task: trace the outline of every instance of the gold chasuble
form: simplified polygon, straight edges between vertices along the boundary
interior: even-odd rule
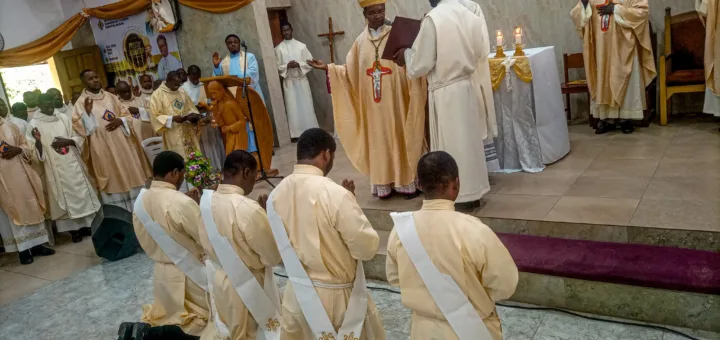
[[[380,56],[384,50],[391,27],[383,26],[372,34],[367,26],[354,43],[347,56],[345,65],[328,64],[328,75],[331,88],[335,127],[348,157],[357,170],[369,177],[375,193],[379,196],[387,196],[392,188],[403,193],[413,193],[416,165],[425,148],[425,107],[427,96],[427,84],[425,78],[408,80],[405,69],[388,60],[381,60]],[[378,186],[386,187],[385,192],[376,188]],[[403,191],[402,187],[412,189]]]
[[[154,130],[163,136],[163,143],[166,150],[173,151],[181,155],[186,160],[191,152],[196,151],[200,151],[199,142],[196,132],[196,128],[190,122],[178,123],[172,122],[172,116],[184,116],[191,113],[198,113],[197,109],[189,96],[182,90],[172,91],[163,83],[152,95],[150,102],[149,109],[150,120]]]
[[[649,7],[648,0],[615,0],[614,14],[608,15],[599,15],[598,6],[606,5],[609,0],[590,0],[586,9],[580,0],[570,14],[584,42],[584,58],[588,84],[593,102],[599,106],[607,105],[611,109],[619,109],[623,106],[632,76],[636,72],[640,72],[642,89],[650,83],[656,75],[656,68],[651,45],[649,23]],[[619,118],[603,116],[599,118]]]

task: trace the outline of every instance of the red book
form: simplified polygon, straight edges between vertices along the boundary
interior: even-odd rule
[[[402,48],[411,48],[420,31],[421,24],[421,20],[419,20],[397,16],[392,25],[392,29],[387,39],[388,39],[381,59],[392,60],[395,53]]]

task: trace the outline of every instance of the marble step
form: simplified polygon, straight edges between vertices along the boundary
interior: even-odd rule
[[[521,272],[520,279],[515,295],[510,299],[515,301],[621,318],[719,332],[720,328],[720,295],[703,294],[584,280]],[[385,267],[389,230],[378,230],[380,245],[376,256],[363,264],[367,278],[386,282]]]

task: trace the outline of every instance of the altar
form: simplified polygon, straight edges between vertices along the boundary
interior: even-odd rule
[[[526,58],[515,60],[506,60],[495,59],[491,61],[491,73],[494,79],[493,93],[498,127],[498,137],[485,144],[490,171],[515,171],[538,172],[543,170],[543,165],[555,163],[570,152],[569,136],[555,55],[554,46],[525,49]],[[529,71],[524,69],[522,63],[529,63]],[[495,58],[495,52],[488,57]],[[513,51],[506,51],[509,56]]]

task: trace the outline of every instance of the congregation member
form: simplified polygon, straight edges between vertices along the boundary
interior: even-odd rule
[[[115,85],[111,84],[107,86],[105,90],[106,92],[111,94],[117,96],[117,90]]]
[[[316,128],[305,131],[300,137],[297,144],[297,164],[292,174],[284,179],[271,194],[267,202],[267,214],[286,269],[291,278],[285,288],[282,306],[282,340],[341,339],[382,340],[386,338],[379,314],[367,290],[362,263],[374,257],[379,246],[379,237],[364,214],[354,195],[354,183],[345,179],[341,186],[326,177],[332,168],[335,157],[336,145],[333,136],[321,129]],[[312,281],[312,285],[301,284],[297,281]],[[357,316],[348,319],[348,314]]]
[[[188,335],[200,336],[206,328],[210,314],[210,307],[206,299],[207,279],[204,266],[201,261],[205,255],[199,236],[199,230],[202,226],[201,214],[198,204],[190,197],[178,191],[185,177],[185,163],[182,156],[172,151],[163,151],[155,157],[153,164],[153,180],[149,189],[143,189],[136,202],[133,217],[133,226],[141,247],[154,262],[153,288],[154,300],[152,304],[143,306],[141,321],[152,326],[178,325]]]
[[[175,71],[182,67],[181,62],[173,55],[169,51],[168,43],[166,37],[160,33],[156,39],[158,48],[161,54],[161,58],[158,63],[157,72],[158,80],[166,80],[168,73]]]
[[[130,85],[124,81],[117,82],[117,91],[119,100],[128,110],[133,117],[132,128],[133,132],[137,137],[139,142],[155,136],[155,135],[145,103],[141,97],[134,96]]]
[[[142,163],[144,155],[138,152],[137,143],[129,128],[132,118],[128,110],[124,108],[118,97],[105,92],[102,88],[98,75],[93,70],[83,70],[80,76],[83,81],[85,88],[74,107],[74,117],[84,117],[75,122],[74,127],[81,135],[86,137],[89,145],[89,152],[88,165],[97,185],[102,203],[116,206],[131,211],[134,201],[145,182],[146,178]]]
[[[591,96],[591,116],[599,120],[595,130],[598,135],[617,129],[618,123],[623,133],[630,133],[634,131],[633,122],[644,118],[643,112],[647,107],[645,87],[656,77],[656,69],[651,41],[649,23],[649,0],[626,0],[622,2],[608,2],[604,0],[579,0],[570,15],[583,41],[584,47],[583,51],[587,81]]]
[[[705,50],[704,62],[705,68],[706,90],[704,107],[703,112],[720,117],[720,74],[714,66],[720,66],[720,2],[717,0],[695,0],[695,7],[697,11],[706,27]]]
[[[22,103],[15,103],[12,108],[13,113],[10,113],[6,104],[4,100],[0,98],[0,117],[8,122],[13,124],[19,129],[20,133],[24,136],[26,132],[27,128],[27,121],[23,119],[18,117],[18,115],[22,117],[27,115],[27,107]]]
[[[43,194],[43,185],[41,179],[31,164],[37,161],[32,143],[26,140],[25,135],[21,133],[20,129],[8,119],[7,107],[4,101],[0,98],[0,234],[5,252],[18,252],[21,265],[33,264],[33,256],[48,256],[54,254],[53,250],[42,245],[49,241],[49,233],[44,216],[47,210],[47,206]]]
[[[61,91],[55,88],[51,88],[46,91],[46,94],[53,96],[54,100],[55,109],[57,113],[64,114],[70,117],[72,116],[72,106],[65,103],[63,96]]]
[[[82,241],[82,236],[90,236],[90,228],[96,214],[101,208],[97,193],[91,182],[86,166],[82,159],[81,149],[85,140],[73,127],[72,118],[62,114],[57,114],[55,108],[55,97],[48,94],[42,94],[39,101],[40,111],[29,123],[29,131],[26,136],[29,142],[36,145],[38,157],[42,161],[45,185],[47,191],[50,217],[56,224],[58,232],[69,232],[72,237],[72,241],[76,243]]]
[[[211,161],[211,165],[216,169],[222,169],[226,154],[222,136],[218,128],[212,126],[212,124],[207,123],[199,128],[199,142],[202,153]],[[196,65],[192,65],[188,67],[187,76],[188,81],[184,82],[181,87],[188,95],[199,112],[204,112],[211,117],[204,118],[204,122],[211,122],[213,113],[207,111],[208,98],[207,97],[204,84],[200,82],[201,74],[200,68]]]
[[[167,74],[167,79],[151,97],[149,109],[151,123],[155,132],[162,135],[165,150],[173,151],[179,154],[186,160],[191,152],[200,151],[199,144],[196,132],[196,125],[201,117],[198,113],[198,111],[188,94],[180,90],[181,83],[180,77],[177,72],[173,71]]]
[[[305,61],[314,59],[305,44],[294,39],[292,25],[286,22],[280,25],[284,40],[275,47],[275,52],[279,73],[283,80],[283,90],[291,140],[296,141],[299,136],[307,129],[319,127],[313,104],[312,95],[307,75],[313,68]]]
[[[175,71],[180,75],[181,81],[183,84],[187,82],[188,80],[188,74],[187,72],[183,67],[179,68]]]
[[[254,340],[260,332],[265,334],[265,339],[276,339],[280,331],[280,304],[279,295],[272,268],[282,261],[264,208],[268,196],[262,195],[256,201],[247,197],[252,191],[255,184],[258,170],[258,163],[252,155],[242,150],[236,150],[228,155],[223,168],[223,180],[215,192],[206,190],[202,197],[200,206],[205,228],[200,229],[200,240],[209,259],[206,263],[208,270],[208,289],[217,314],[214,318],[215,328],[207,332],[215,331],[219,339],[246,340]],[[242,276],[249,281],[241,281]]]
[[[38,103],[38,98],[39,94],[33,91],[30,91],[23,93],[23,102],[27,107],[27,121],[31,120],[36,112],[39,112]]]
[[[496,301],[507,299],[514,293],[518,280],[518,270],[508,251],[492,230],[475,217],[455,211],[454,205],[461,188],[458,165],[449,153],[438,151],[424,155],[418,163],[418,178],[420,189],[426,194],[421,211],[392,214],[395,226],[389,237],[386,264],[386,272],[389,284],[400,287],[402,304],[412,311],[410,339],[452,340],[457,339],[484,339],[503,340],[502,327],[495,305]],[[447,305],[447,301],[462,301],[465,308],[455,310]],[[423,263],[428,257],[432,263]]]
[[[349,159],[357,170],[370,178],[372,194],[382,198],[390,197],[394,191],[409,198],[417,197],[415,167],[425,148],[425,107],[427,96],[426,79],[409,80],[405,69],[379,57],[385,48],[392,26],[386,24],[385,11],[386,0],[359,0],[367,25],[348,52],[346,65],[327,64],[318,60],[307,61],[312,67],[327,71],[331,89],[335,128]]]
[[[402,49],[396,53],[396,64],[405,65],[410,78],[416,78],[427,75],[430,92],[429,111],[430,147],[431,151],[445,151],[452,155],[458,162],[461,180],[463,184],[457,201],[465,210],[479,206],[479,201],[490,189],[489,180],[484,150],[483,141],[487,135],[487,119],[488,111],[483,92],[478,90],[477,77],[473,77],[478,66],[483,64],[489,53],[489,42],[483,40],[487,28],[480,18],[456,0],[430,0],[432,10],[423,18],[419,34],[411,49]]]

